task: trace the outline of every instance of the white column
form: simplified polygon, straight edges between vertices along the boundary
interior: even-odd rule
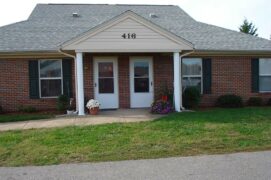
[[[83,56],[82,52],[76,52],[76,69],[77,77],[76,75],[77,83],[77,90],[78,96],[77,94],[78,102],[78,115],[85,115],[84,108],[84,86],[83,69]]]
[[[175,52],[173,53],[174,69],[174,99],[175,111],[180,112],[181,112],[182,100],[181,82],[180,78],[181,76],[181,71],[180,56],[179,52]]]
[[[76,79],[77,75],[77,61],[75,57],[74,60],[74,65],[75,69],[74,67],[75,82],[75,97],[76,107],[76,111],[79,111],[78,102],[78,92],[77,81],[77,77]]]
[[[179,62],[179,68],[180,66],[179,71],[179,75],[180,81],[179,79],[180,93],[180,107],[181,111],[184,110],[183,104],[182,93],[182,58],[183,57],[179,56],[180,57]]]

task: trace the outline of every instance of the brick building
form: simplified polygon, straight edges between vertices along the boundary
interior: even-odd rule
[[[262,97],[266,102],[271,96],[271,42],[265,39],[202,23],[195,20],[177,6],[135,5],[109,5],[53,4],[38,4],[27,20],[9,25],[0,28],[0,104],[5,111],[16,111],[19,105],[30,105],[42,110],[55,108],[56,97],[61,94],[65,94],[76,99],[79,116],[84,114],[85,99],[94,98],[100,100],[102,109],[133,108],[150,107],[151,103],[160,96],[160,90],[166,86],[174,90],[174,106],[176,111],[182,111],[182,92],[186,87],[195,86],[199,88],[202,94],[201,106],[213,106],[218,96],[231,93],[242,96],[244,101],[253,96]]]

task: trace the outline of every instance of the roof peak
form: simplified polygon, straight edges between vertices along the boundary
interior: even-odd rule
[[[100,5],[115,6],[177,6],[175,5],[170,5],[154,4],[99,4],[83,3],[39,3],[37,4],[44,5]]]

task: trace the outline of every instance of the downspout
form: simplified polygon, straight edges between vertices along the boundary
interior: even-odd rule
[[[76,111],[78,111],[78,102],[77,91],[78,93],[77,86],[77,81],[76,74],[77,74],[76,70],[77,72],[76,67],[76,56],[63,52],[61,48],[60,49],[59,47],[58,52],[66,56],[70,57],[74,59],[74,64],[75,78],[75,93],[76,99],[75,97],[76,105]]]
[[[182,58],[189,55],[194,53],[196,51],[194,50],[189,52],[188,52],[184,54],[182,54],[181,53],[180,58]]]
[[[180,62],[181,67],[179,68],[182,68],[182,58],[189,55],[193,54],[195,51],[195,50],[188,52],[184,54],[182,54],[181,53],[180,58],[181,64]],[[181,101],[182,99],[181,104],[181,108],[180,106],[181,110],[185,110],[185,108],[183,106],[183,101],[181,96]],[[181,75],[181,82],[182,80],[182,73]],[[182,88],[181,86],[181,90],[182,92]],[[182,82],[181,85],[182,87]]]

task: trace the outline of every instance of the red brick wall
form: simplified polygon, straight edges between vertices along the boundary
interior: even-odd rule
[[[245,101],[250,97],[255,96],[263,97],[267,102],[267,99],[271,98],[271,93],[251,93],[251,57],[212,57],[212,94],[205,94],[202,98],[201,106],[213,106],[218,96],[230,93],[241,95]],[[4,60],[0,59],[0,104],[4,109],[6,111],[16,111],[19,105],[28,105],[33,106],[40,110],[54,109],[56,106],[56,99],[29,99],[29,92],[28,67],[28,60],[24,59],[12,59]],[[154,82],[154,91],[156,98],[159,98],[159,92],[162,86],[163,87],[166,82],[169,88],[173,86],[173,62],[171,54],[152,54],[154,61],[153,60]],[[129,71],[129,54],[114,54],[118,56],[119,86],[119,98],[120,108],[130,108],[130,94]],[[89,54],[84,54],[84,83],[85,97],[89,99],[94,97],[93,88],[93,57]],[[73,93],[75,93],[74,76],[74,64],[72,68],[73,89]]]
[[[56,105],[55,99],[29,99],[29,93],[28,60],[21,59],[15,60],[9,59],[11,60],[0,60],[0,105],[3,107],[4,111],[18,111],[18,106],[22,105],[26,105],[33,106],[38,109],[46,110],[51,109],[55,109]]]
[[[252,57],[221,57],[212,57],[212,94],[208,95],[203,95],[201,103],[202,106],[213,106],[218,96],[226,94],[234,94],[242,96],[245,103],[249,98],[253,96],[257,96],[261,97],[266,101],[271,97],[271,93],[251,93],[251,61]]]
[[[154,83],[154,89],[155,99],[157,99],[161,98],[160,95],[161,90],[166,86],[171,89],[173,88],[173,57],[169,55],[165,55],[159,54],[160,55],[155,55],[153,59]]]
[[[89,100],[90,99],[94,98],[94,86],[93,82],[94,76],[93,71],[94,73],[93,64],[93,57],[88,54],[84,54],[83,66],[84,70],[84,89],[85,99]]]
[[[119,83],[119,104],[120,108],[130,108],[130,85],[129,64],[129,56],[127,55],[120,55],[118,59],[118,65]]]

